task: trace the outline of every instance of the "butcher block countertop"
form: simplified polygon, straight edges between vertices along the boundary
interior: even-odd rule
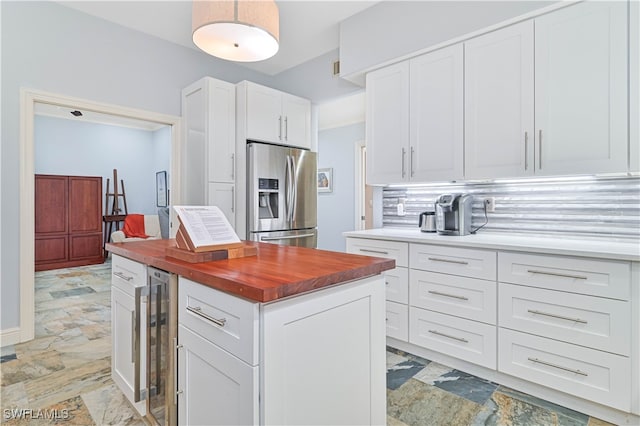
[[[190,263],[166,256],[166,249],[177,245],[173,239],[153,240],[117,243],[108,243],[105,249],[114,254],[185,277],[207,286],[257,302],[268,302],[314,290],[378,274],[395,267],[395,260],[370,257],[322,250],[278,245],[258,242],[245,242],[258,248],[257,256],[229,259],[200,263]]]

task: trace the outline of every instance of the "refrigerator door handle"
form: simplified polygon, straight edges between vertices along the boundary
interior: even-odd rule
[[[316,234],[310,233],[308,234],[303,234],[287,236],[275,237],[266,237],[264,236],[260,237],[261,242],[262,241],[272,241],[283,240],[298,239],[310,237],[312,237]]]
[[[287,155],[287,164],[289,180],[289,189],[287,202],[288,206],[288,212],[287,219],[290,226],[293,220],[294,210],[295,184],[294,160],[292,156]]]
[[[296,166],[296,159],[291,155],[292,178],[293,176],[292,183],[292,190],[291,223],[292,227],[295,227],[294,220],[295,222],[297,211],[297,206],[298,178],[298,169]]]
[[[284,207],[286,220],[288,223],[290,214],[289,211],[290,185],[290,172],[289,161],[289,157],[287,154],[286,158],[285,181],[284,189],[285,191],[285,195],[284,200],[285,198]]]

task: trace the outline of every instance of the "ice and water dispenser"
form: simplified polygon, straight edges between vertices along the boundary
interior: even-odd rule
[[[259,178],[258,181],[259,185],[258,190],[258,195],[259,219],[269,219],[278,218],[278,213],[279,211],[278,206],[279,184],[278,179]]]

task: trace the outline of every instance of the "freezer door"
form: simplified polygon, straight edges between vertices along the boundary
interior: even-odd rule
[[[289,229],[289,215],[287,209],[287,199],[289,195],[287,191],[291,186],[289,182],[290,162],[290,149],[283,147],[250,142],[247,146],[247,231],[252,232],[269,231],[283,229]]]
[[[292,181],[291,213],[290,229],[298,229],[315,228],[317,225],[317,154],[314,152],[296,149],[291,149],[290,154],[292,164],[293,176]]]
[[[250,233],[250,240],[283,245],[313,248],[317,248],[317,229],[301,229],[303,230],[289,231],[281,231],[258,233]]]

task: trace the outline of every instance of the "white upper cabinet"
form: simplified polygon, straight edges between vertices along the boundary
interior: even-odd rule
[[[367,74],[366,81],[366,128],[367,184],[383,184],[403,182],[407,179],[409,147],[409,62],[405,61]]]
[[[463,178],[463,46],[458,44],[410,60],[410,137],[409,168],[410,180],[422,182],[450,180],[459,180]]]
[[[537,151],[536,174],[599,173],[627,171],[628,153],[627,112],[628,83],[627,78],[627,2],[618,1],[606,2],[595,1],[578,4],[535,19],[535,115]]]
[[[534,97],[533,52],[533,21],[527,21],[522,23],[492,32],[465,42],[465,179],[476,179],[520,176],[533,174],[533,140],[534,120],[533,101]]]
[[[311,105],[309,100],[298,97],[267,87],[246,81],[246,137],[250,140],[270,142],[310,149],[311,145],[310,127]]]
[[[462,45],[454,45],[367,74],[367,183],[378,184],[459,180],[463,178],[463,50]]]

